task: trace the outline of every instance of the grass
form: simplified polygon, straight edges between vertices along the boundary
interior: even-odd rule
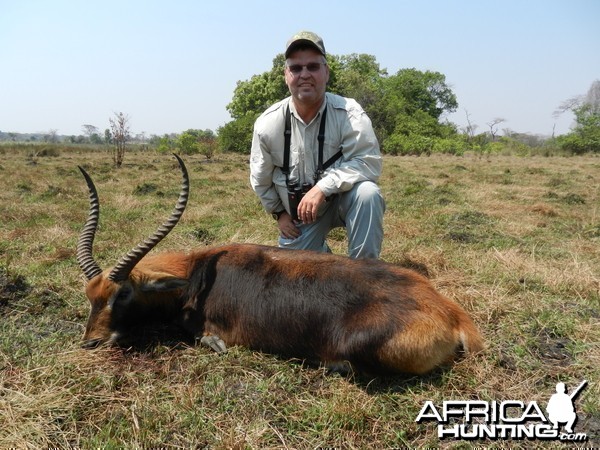
[[[484,356],[465,358],[450,368],[422,377],[369,378],[326,374],[323,370],[236,347],[222,357],[182,341],[176,330],[148,331],[148,345],[124,349],[81,350],[79,344],[89,307],[83,292],[85,281],[75,261],[75,245],[88,209],[87,191],[76,166],[83,165],[96,181],[101,201],[101,220],[94,251],[100,264],[105,268],[145,237],[168,215],[176,201],[180,179],[175,159],[150,153],[129,153],[122,168],[114,171],[109,153],[71,148],[32,157],[27,147],[4,150],[0,164],[0,448],[262,448],[471,448],[482,444],[500,448],[531,448],[532,441],[439,441],[435,424],[414,422],[427,399],[439,405],[445,400],[534,400],[544,407],[559,380],[573,388],[586,378],[590,383],[576,402],[579,421],[575,431],[588,433],[587,446],[600,445],[600,159],[596,157],[433,156],[429,157],[386,157],[381,185],[387,203],[383,259],[425,272],[439,290],[465,307],[481,329],[489,348]],[[179,250],[234,241],[276,245],[276,227],[248,186],[247,156],[217,155],[211,163],[203,157],[185,157],[192,179],[191,200],[179,225],[154,251]],[[336,253],[345,253],[345,235],[336,229],[329,242]],[[534,441],[537,447],[555,448],[561,444],[553,441]]]

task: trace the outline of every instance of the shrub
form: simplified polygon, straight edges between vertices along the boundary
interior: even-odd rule
[[[229,122],[218,129],[218,146],[221,151],[232,152],[244,154],[249,154],[251,149],[253,126],[258,114],[247,114],[247,115]]]
[[[466,152],[467,147],[465,142],[458,138],[442,138],[434,140],[433,146],[433,153],[442,153],[456,155],[461,156]]]
[[[467,148],[467,144],[457,136],[453,138],[446,138],[432,137],[415,134],[409,135],[395,134],[385,139],[383,147],[384,153],[392,155],[429,155],[433,153],[441,153],[457,155],[463,155]]]
[[[175,142],[171,139],[169,135],[165,134],[163,137],[159,138],[158,143],[156,150],[160,153],[172,153],[175,148]]]
[[[564,136],[559,136],[558,142],[561,148],[573,154],[579,155],[590,152],[600,153],[600,129],[595,137],[592,133],[586,136],[576,133],[575,132]]]

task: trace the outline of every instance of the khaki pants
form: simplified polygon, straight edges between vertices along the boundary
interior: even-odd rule
[[[375,183],[368,181],[355,184],[350,191],[336,195],[326,203],[320,213],[317,221],[309,225],[300,224],[301,235],[295,239],[279,238],[279,246],[283,248],[331,252],[326,242],[326,238],[330,230],[339,227],[346,228],[348,235],[348,253],[351,258],[379,258],[383,237],[383,216],[385,209],[385,204],[379,188]]]

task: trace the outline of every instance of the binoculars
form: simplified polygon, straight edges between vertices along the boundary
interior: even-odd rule
[[[294,221],[298,221],[298,205],[304,196],[313,186],[312,184],[308,183],[303,183],[300,187],[300,184],[296,182],[287,183],[287,191],[288,197],[291,216]]]

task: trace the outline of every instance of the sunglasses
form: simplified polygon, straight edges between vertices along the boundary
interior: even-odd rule
[[[301,73],[304,68],[306,68],[309,72],[314,73],[319,71],[321,67],[322,66],[326,65],[325,63],[313,62],[307,64],[306,65],[294,64],[287,66],[289,70],[292,74],[297,75]]]

